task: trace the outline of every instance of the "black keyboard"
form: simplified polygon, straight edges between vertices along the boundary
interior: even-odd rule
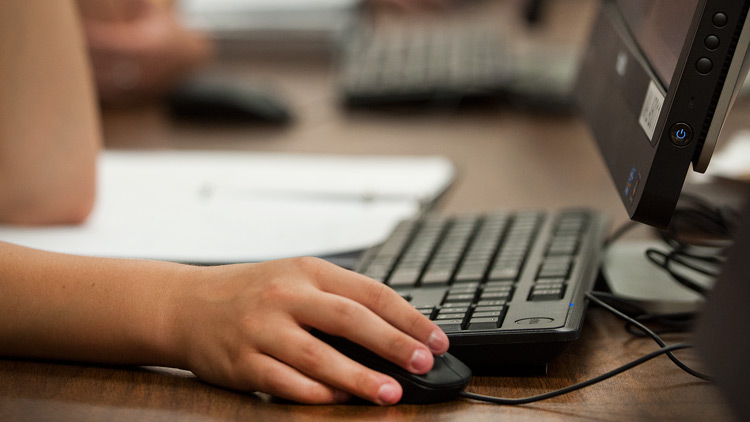
[[[535,372],[544,371],[547,363],[562,352],[569,343],[580,336],[586,304],[585,293],[591,289],[597,275],[607,218],[601,213],[583,209],[572,209],[550,214],[539,211],[501,212],[484,215],[468,215],[449,218],[431,216],[401,222],[384,243],[366,252],[356,267],[357,271],[389,285],[443,329],[451,340],[451,352],[478,373],[531,370]]]
[[[341,50],[340,71],[340,88],[345,104],[349,106],[365,106],[466,100],[497,97],[507,82],[509,65],[498,31],[493,28],[454,24],[426,25],[412,23],[390,27],[386,29],[362,27],[346,38]]]

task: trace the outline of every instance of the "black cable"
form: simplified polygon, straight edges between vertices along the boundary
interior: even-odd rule
[[[703,271],[698,269],[693,266],[685,264],[684,261],[678,261],[677,257],[680,252],[674,250],[668,253],[665,253],[656,249],[650,248],[646,250],[646,257],[654,264],[668,272],[673,279],[678,283],[701,295],[705,296],[709,293],[709,289],[689,278],[681,275],[674,270],[671,265],[672,262],[678,262],[695,271],[703,273]],[[695,259],[701,259],[704,257],[698,258],[696,258],[695,255],[690,255]],[[715,277],[716,273],[711,275]],[[712,257],[705,257],[707,259]]]
[[[646,362],[663,354],[670,354],[674,351],[692,347],[691,345],[685,344],[674,344],[676,345],[667,346],[655,351],[606,373],[585,381],[560,389],[539,395],[523,398],[512,399],[487,396],[464,391],[458,394],[466,398],[498,404],[507,405],[515,405],[526,404],[555,397],[575,391],[605,380]]]
[[[666,251],[650,248],[646,251],[646,258],[669,275],[676,282],[706,297],[710,290],[702,280],[690,276],[699,275],[715,279],[718,275],[719,270],[725,259],[726,252],[731,243],[737,224],[737,211],[729,207],[716,206],[697,195],[683,193],[668,229],[657,231],[657,235],[664,241]],[[691,325],[695,315],[649,314],[633,302],[611,295],[603,298],[622,311],[640,321],[658,322],[663,326],[662,333],[670,328],[676,331],[683,331]],[[630,220],[617,229],[604,243],[605,250],[625,234],[639,224]],[[625,328],[632,333],[637,333],[631,324],[627,323]]]
[[[687,193],[683,193],[680,198],[682,204],[676,208],[672,219],[667,229],[658,232],[668,243],[676,247],[690,245],[700,245],[726,248],[730,244],[737,226],[738,213],[735,209],[725,206],[716,206],[699,196]],[[699,242],[695,241],[695,236],[682,237],[682,229],[687,229],[692,233],[698,230],[717,239],[708,240],[706,236]]]
[[[696,261],[704,263],[705,265],[720,266],[724,263],[725,259],[721,256],[713,256],[697,255],[682,251],[673,251],[668,258],[670,262],[674,262],[684,266],[689,269],[702,274],[713,277],[718,277],[719,273],[719,268],[709,269],[700,266],[686,259],[692,259]]]
[[[644,314],[633,318],[642,324],[651,323],[660,325],[663,328],[659,329],[651,328],[654,333],[659,334],[682,332],[686,332],[692,329],[698,314],[697,312],[683,312],[685,313],[662,314]],[[633,324],[626,322],[625,329],[631,334],[637,337],[647,337],[649,336]]]
[[[544,400],[566,394],[603,381],[635,367],[663,354],[667,355],[676,365],[689,374],[705,381],[712,381],[710,376],[694,370],[686,365],[673,354],[674,351],[694,347],[688,344],[678,344],[667,346],[658,335],[644,325],[607,304],[596,296],[600,293],[590,292],[586,294],[587,298],[617,316],[640,329],[659,344],[661,348],[626,364],[593,378],[553,391],[530,397],[512,399],[489,396],[463,391],[458,394],[464,398],[504,405],[520,405]]]
[[[666,347],[666,343],[655,333],[647,327],[634,319],[628,316],[609,305],[597,297],[595,292],[587,292],[586,297],[600,306],[638,328],[650,337],[662,348]],[[685,364],[670,351],[666,354],[676,365],[689,374],[703,380],[712,381],[711,377],[695,370]]]
[[[629,316],[642,324],[651,323],[658,324],[664,328],[658,329],[652,329],[655,333],[659,334],[679,332],[685,332],[692,328],[693,323],[698,314],[695,312],[690,312],[663,314],[650,314],[635,301],[627,299],[611,293],[602,291],[596,291],[595,293],[598,298],[624,314]],[[625,329],[634,336],[647,337],[648,335],[630,323],[626,321]]]
[[[690,195],[683,195],[683,199],[692,203],[694,208],[681,208],[676,210],[673,220],[668,229],[659,232],[660,237],[673,249],[667,253],[652,249],[647,251],[648,259],[669,272],[675,280],[705,295],[708,289],[678,273],[669,265],[676,263],[696,272],[713,277],[719,272],[710,270],[686,260],[691,259],[717,266],[723,263],[724,254],[731,241],[736,225],[733,211],[727,208],[714,208],[698,197]],[[678,344],[667,346],[658,334],[644,325],[640,320],[629,316],[605,302],[603,298],[616,303],[645,322],[655,320],[663,324],[683,329],[691,324],[696,315],[695,313],[686,313],[667,315],[649,315],[635,303],[606,292],[587,292],[587,298],[625,321],[628,332],[652,338],[661,348],[615,369],[591,379],[557,390],[530,397],[513,399],[488,396],[464,391],[459,393],[460,397],[504,405],[521,405],[544,400],[566,394],[589,386],[610,378],[661,355],[666,354],[680,369],[693,376],[706,381],[712,381],[712,377],[691,368],[674,355],[674,351],[693,347],[688,344]],[[679,232],[681,224],[687,224],[693,229],[697,228],[720,239],[716,241],[696,243],[681,237]],[[605,249],[637,225],[635,222],[628,222],[616,230],[604,244]],[[696,248],[713,248],[711,255],[694,252]],[[640,330],[641,335],[636,333],[635,329]]]

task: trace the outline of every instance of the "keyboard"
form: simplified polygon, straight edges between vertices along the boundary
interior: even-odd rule
[[[400,222],[384,243],[365,252],[355,270],[388,285],[445,331],[451,342],[450,352],[478,373],[525,372],[546,372],[546,364],[563,352],[570,343],[580,337],[587,302],[584,294],[592,288],[598,273],[607,219],[602,213],[586,209],[566,209],[551,213],[533,210],[447,217],[431,216]]]
[[[509,68],[504,46],[496,28],[455,24],[413,24],[397,25],[385,29],[359,28],[346,38],[340,54],[340,89],[345,105],[353,107],[432,102],[450,102],[497,97],[505,86]]]

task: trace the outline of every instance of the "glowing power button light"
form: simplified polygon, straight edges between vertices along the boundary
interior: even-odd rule
[[[673,143],[677,146],[684,146],[688,145],[691,141],[693,136],[692,128],[688,124],[684,123],[676,123],[672,128],[670,132],[671,139]]]

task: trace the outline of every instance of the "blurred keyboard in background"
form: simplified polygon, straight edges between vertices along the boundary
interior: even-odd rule
[[[361,24],[355,27],[351,34],[342,38],[339,57],[339,91],[343,104],[348,107],[371,107],[410,104],[422,105],[433,104],[455,105],[461,103],[491,100],[504,101],[514,105],[543,110],[567,110],[572,104],[572,91],[579,55],[574,45],[554,44],[525,47],[501,24],[468,20],[432,21],[427,22],[404,20],[397,25],[380,26]]]
[[[483,98],[494,98],[500,94],[510,75],[509,61],[499,31],[491,26],[480,27],[463,24],[424,24],[412,23],[392,27],[379,31],[366,25],[357,28],[349,37],[345,37],[340,51],[340,87],[344,103],[349,106],[387,105],[397,103],[449,102]]]

